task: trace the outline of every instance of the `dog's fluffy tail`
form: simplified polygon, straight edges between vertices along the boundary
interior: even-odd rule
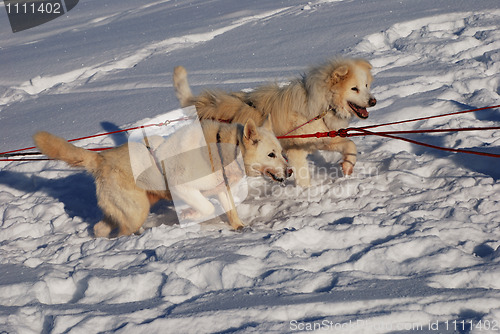
[[[173,79],[173,83],[177,98],[178,98],[181,105],[181,107],[186,107],[194,104],[193,95],[188,82],[186,69],[182,66],[178,66],[174,68]]]
[[[51,158],[64,161],[70,165],[76,167],[83,167],[88,171],[93,172],[97,170],[100,164],[102,158],[98,153],[75,146],[71,144],[64,139],[47,132],[38,132],[33,137],[35,144],[43,154]]]
[[[233,122],[245,124],[248,119],[253,119],[258,125],[262,124],[265,117],[256,108],[249,105],[246,101],[246,93],[241,92],[227,93],[215,90],[206,90],[196,97],[192,93],[187,78],[187,72],[185,68],[181,66],[174,67],[173,82],[177,97],[182,107],[195,106],[200,119],[208,119],[226,122]]]

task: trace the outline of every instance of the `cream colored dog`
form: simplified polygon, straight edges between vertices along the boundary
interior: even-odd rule
[[[237,230],[244,226],[238,215],[232,199],[228,197],[227,186],[244,173],[250,176],[266,175],[276,181],[282,181],[288,176],[287,163],[282,153],[281,145],[270,130],[272,126],[270,122],[264,127],[257,128],[253,120],[249,120],[245,125],[237,124],[224,124],[207,120],[200,123],[208,147],[213,147],[206,156],[194,161],[184,161],[176,160],[171,164],[168,158],[164,162],[165,169],[174,175],[174,187],[163,184],[157,188],[150,182],[163,183],[162,172],[153,164],[149,171],[134,178],[134,174],[130,155],[145,150],[142,143],[130,142],[119,147],[98,153],[74,146],[61,138],[46,132],[39,132],[33,136],[35,143],[42,153],[53,159],[62,160],[75,167],[83,167],[95,177],[98,204],[103,212],[105,218],[94,226],[94,234],[98,237],[109,237],[114,229],[118,227],[118,235],[128,235],[138,232],[147,218],[151,205],[162,199],[171,199],[174,193],[201,214],[213,213],[213,206],[204,195],[219,194],[219,199],[227,215],[231,226]],[[186,149],[198,149],[199,135],[187,129],[176,133],[163,142],[158,135],[148,139],[151,149],[163,150],[181,145]],[[236,147],[240,151],[243,158],[244,166],[239,166],[235,161]],[[219,149],[220,145],[230,145],[233,149],[224,151]],[[200,175],[200,169],[208,169],[215,173]],[[199,177],[199,182],[189,182]]]
[[[220,91],[206,91],[195,97],[192,93],[188,83],[186,70],[181,66],[175,68],[173,78],[177,96],[182,106],[195,105],[200,118],[243,123],[252,118],[258,125],[263,123],[268,115],[272,115],[274,133],[278,136],[284,135],[315,117],[319,118],[291,133],[301,134],[332,131],[347,127],[353,115],[366,120],[369,114],[366,108],[374,106],[377,102],[369,90],[372,82],[371,65],[364,59],[334,59],[311,69],[303,77],[293,80],[288,84],[281,87],[276,84],[271,84],[259,87],[248,93],[242,92],[228,93]],[[337,137],[333,138],[313,138],[279,139],[289,158],[289,163],[293,167],[297,185],[305,187],[310,186],[310,177],[307,160],[307,155],[317,150],[339,151],[343,156],[342,169],[345,175],[351,174],[356,161],[357,150],[355,144],[347,138]]]

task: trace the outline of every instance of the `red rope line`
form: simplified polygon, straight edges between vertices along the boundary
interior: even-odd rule
[[[489,153],[470,150],[458,149],[443,147],[421,142],[410,139],[403,137],[395,136],[386,132],[373,132],[363,129],[355,129],[361,131],[366,135],[375,135],[384,137],[394,139],[405,141],[411,143],[422,146],[450,152],[471,154],[490,157],[500,158],[500,154]],[[428,130],[424,130],[421,132],[412,132],[415,133],[438,132],[436,131]],[[464,131],[482,130],[485,128],[478,128],[474,129],[469,129]],[[455,131],[463,131],[460,129],[449,129]],[[500,129],[500,127],[493,127],[493,129]],[[399,133],[395,131],[394,133]]]
[[[130,131],[143,128],[147,128],[155,126],[159,127],[161,126],[165,126],[173,122],[187,120],[195,118],[193,117],[184,117],[167,121],[161,123],[151,124],[128,128],[114,131],[108,132],[92,135],[82,137],[68,140],[68,142],[72,142],[77,141],[99,137],[118,133]],[[20,155],[42,155],[38,152],[28,152],[20,154],[15,154],[15,153],[29,150],[36,149],[36,145],[32,147],[30,147],[19,149],[3,152],[0,153],[0,157],[10,157]],[[24,158],[20,158],[12,159],[7,158],[5,159],[0,159],[0,161],[37,161],[50,160],[52,159],[38,158],[28,159]],[[93,151],[102,151],[114,148],[112,147],[106,147],[104,148],[93,148],[87,149]]]
[[[475,131],[500,130],[500,126],[498,127],[476,127],[462,128],[440,129],[430,129],[412,130],[390,131],[381,132],[381,133],[390,135],[395,134],[405,134],[428,133],[437,133],[452,132]],[[362,127],[360,128],[351,128],[349,129],[361,131],[358,133],[354,133],[349,136],[361,136],[365,135],[361,132],[367,128]],[[373,132],[373,134],[377,134],[380,132]]]
[[[497,154],[468,150],[447,148],[426,143],[398,136],[394,136],[394,134],[405,134],[428,133],[456,132],[465,131],[473,131],[500,130],[500,127],[479,127],[447,129],[433,129],[411,130],[376,132],[365,130],[371,128],[400,124],[424,120],[461,114],[490,109],[499,108],[500,104],[499,105],[491,106],[456,112],[413,119],[393,122],[362,127],[355,127],[344,129],[340,129],[336,131],[323,132],[319,132],[312,134],[292,135],[288,135],[289,133],[294,131],[295,129],[282,136],[277,136],[278,139],[295,138],[311,138],[334,137],[348,137],[374,135],[409,142],[418,145],[441,150],[459,153],[465,153],[491,157],[500,158],[500,154]],[[349,133],[349,131],[358,131],[358,133]],[[304,125],[309,123],[311,121],[307,121]]]
[[[450,113],[419,118],[407,120],[393,122],[387,123],[382,124],[372,125],[361,127],[361,129],[365,129],[378,127],[406,123],[418,121],[422,120],[426,120],[436,118],[449,116],[456,115],[473,112],[491,109],[499,108],[500,106],[500,105],[496,105],[494,106],[490,106],[479,108]]]
[[[472,154],[484,156],[500,158],[500,154],[496,154],[469,150],[457,149],[443,147],[425,143],[403,137],[395,136],[401,134],[434,133],[472,131],[500,130],[500,127],[478,127],[446,129],[429,129],[374,132],[365,129],[407,123],[411,122],[461,114],[490,109],[499,108],[500,105],[491,106],[438,115],[374,125],[362,127],[353,127],[345,129],[340,129],[336,131],[323,132],[319,132],[312,134],[290,135],[288,134],[307,124],[322,117],[317,116],[282,136],[277,136],[278,139],[295,138],[305,138],[342,137],[348,137],[374,135],[394,139],[400,140],[427,147],[451,152]],[[67,140],[70,142],[93,138],[118,133],[155,126],[164,126],[176,121],[192,119],[194,117],[185,117],[167,121],[166,122],[135,127],[104,133]],[[0,153],[0,157],[8,157],[20,155],[42,155],[38,152],[29,152],[21,154],[15,154],[19,152],[34,149],[37,147],[30,147],[19,149]],[[51,159],[39,158],[28,159],[24,158],[10,159],[0,159],[0,161],[22,161],[49,160]],[[100,148],[88,149],[94,151],[100,151],[113,148],[111,146],[106,148]],[[358,133],[349,133],[354,130]]]
[[[306,138],[339,137],[367,136],[372,135],[405,141],[418,145],[441,150],[459,153],[463,153],[472,154],[491,157],[500,158],[500,154],[481,152],[470,150],[456,149],[443,147],[430,144],[410,139],[404,137],[394,136],[394,134],[405,134],[428,133],[456,132],[467,131],[494,130],[500,130],[500,127],[481,127],[477,128],[444,129],[430,129],[416,130],[398,131],[378,132],[374,132],[361,128],[354,128],[340,129],[336,131],[323,132],[319,132],[312,134],[293,135],[285,136],[278,136],[277,139],[294,138]],[[358,131],[358,133],[349,133],[349,131]]]
[[[297,138],[311,138],[334,137],[338,136],[341,137],[353,137],[358,136],[377,135],[381,136],[383,135],[406,134],[431,133],[455,132],[470,131],[493,130],[500,130],[500,126],[498,127],[481,127],[463,128],[441,129],[432,129],[410,130],[395,131],[379,132],[374,132],[366,130],[360,127],[353,127],[344,129],[340,129],[336,131],[322,132],[318,132],[311,134],[289,135],[277,136],[278,139]],[[349,133],[349,131],[358,131],[358,133]]]

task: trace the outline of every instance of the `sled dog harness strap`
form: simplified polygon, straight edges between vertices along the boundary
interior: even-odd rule
[[[210,163],[212,171],[212,173],[215,173],[215,167],[213,159],[213,155],[211,150],[210,145],[211,144],[207,143],[208,155],[209,155]]]
[[[220,157],[221,165],[224,177],[225,177],[224,164],[224,159],[222,155],[222,150],[220,144],[222,143],[222,139],[220,134],[220,130],[219,130],[216,135],[216,140],[218,149],[218,153]],[[240,142],[238,138],[236,138],[236,141],[234,150],[233,154],[233,158],[237,165],[239,170],[243,173],[245,173],[245,169],[240,165],[238,161],[239,149]],[[213,166],[212,157],[211,159],[212,166]]]
[[[144,139],[145,145],[148,150],[152,164],[156,165],[157,168],[161,171],[163,178],[165,186],[165,189],[168,189],[168,184],[167,180],[166,171],[164,160],[160,161],[159,162],[153,150],[151,147],[146,133],[145,132],[144,128],[142,128],[143,137]]]
[[[218,150],[217,154],[218,153],[221,164],[223,175],[225,178],[224,163],[224,159],[222,155],[222,150],[220,146],[222,142],[221,134],[220,133],[220,128],[216,135],[216,141]],[[240,166],[237,159],[238,155],[238,151],[240,143],[238,139],[236,139],[236,143],[234,151],[234,160],[236,160],[236,163],[240,171],[244,172],[246,170]],[[212,172],[215,173],[216,171],[214,161],[214,157],[212,151],[210,147],[211,145],[207,143],[208,153],[209,153],[210,163],[212,168]]]
[[[225,172],[224,165],[223,154],[221,146],[221,139],[220,130],[219,130],[216,135],[217,148],[221,164],[221,168],[224,181],[227,187],[229,185],[226,173]]]
[[[225,172],[223,157],[223,154],[221,146],[221,143],[220,128],[216,135],[217,147],[220,160],[222,173],[227,192],[231,206],[231,210],[236,210],[236,208],[231,190],[227,176]]]
[[[234,157],[236,164],[241,172],[242,172],[244,175],[245,171],[244,167],[242,168],[238,161],[238,159],[239,147],[240,143],[238,138],[236,138],[236,142],[233,157],[234,155]]]

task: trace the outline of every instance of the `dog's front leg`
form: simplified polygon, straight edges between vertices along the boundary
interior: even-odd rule
[[[213,204],[198,190],[188,186],[183,185],[177,186],[170,188],[172,195],[176,196],[182,200],[192,208],[197,211],[198,215],[191,213],[187,214],[185,218],[187,219],[194,218],[199,218],[211,216],[215,211]]]
[[[344,175],[351,175],[357,160],[357,150],[356,146],[352,140],[344,138],[343,137],[340,144],[341,150],[343,157],[342,168]]]
[[[345,138],[337,137],[330,141],[328,145],[327,150],[340,152],[343,156],[343,161],[341,164],[344,175],[351,175],[353,172],[354,166],[357,160],[357,150],[356,146],[352,140]]]
[[[238,230],[242,229],[245,225],[243,223],[240,219],[235,206],[234,205],[234,200],[229,196],[233,196],[228,192],[224,191],[218,194],[218,197],[221,204],[227,215],[230,224],[233,229]]]
[[[289,149],[286,153],[289,160],[290,165],[293,169],[293,174],[295,175],[296,185],[306,188],[310,186],[310,175],[308,163],[307,158],[308,152],[304,150],[298,149]]]

